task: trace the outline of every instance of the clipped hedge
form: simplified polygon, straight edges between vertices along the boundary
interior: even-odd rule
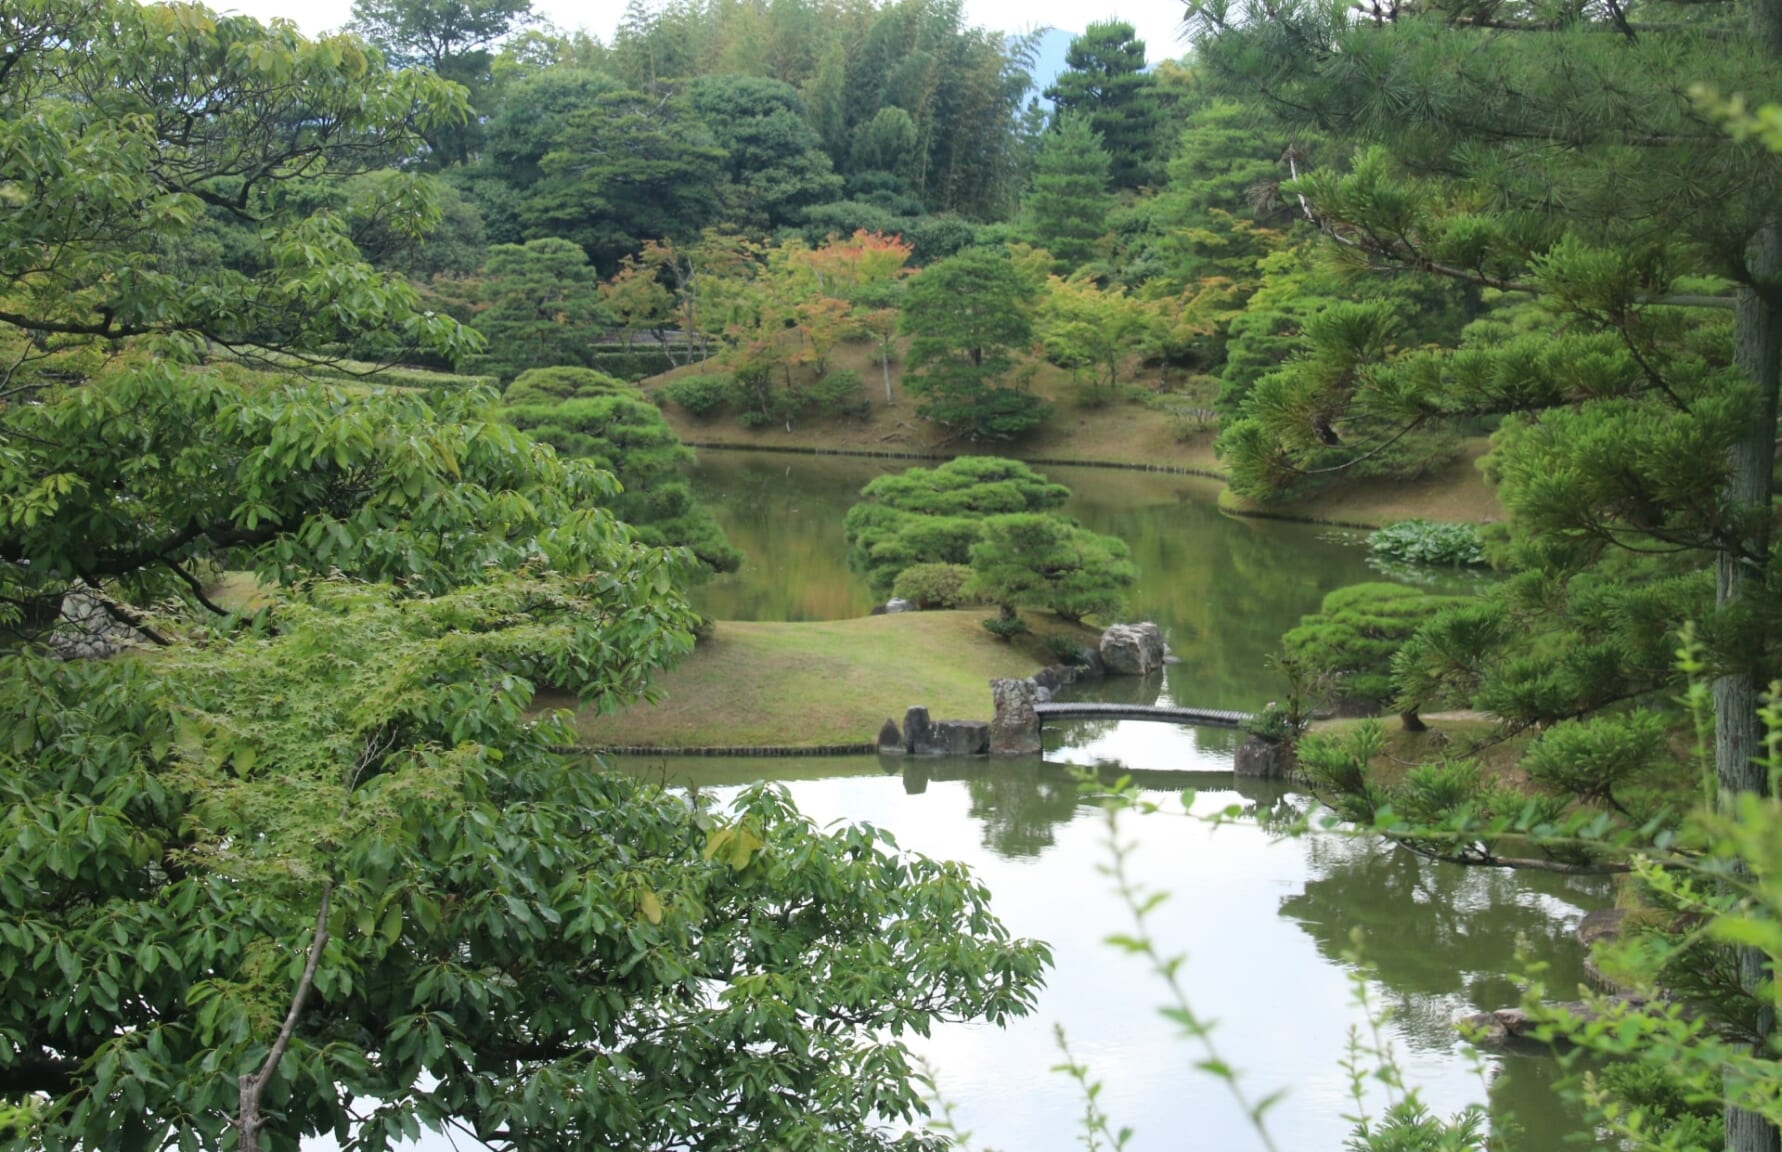
[[[675,366],[660,347],[651,344],[627,348],[622,345],[596,345],[588,350],[589,367],[628,382],[634,382],[663,372]]]

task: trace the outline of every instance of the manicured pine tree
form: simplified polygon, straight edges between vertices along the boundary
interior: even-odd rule
[[[488,341],[486,352],[472,361],[477,370],[509,379],[530,368],[587,364],[588,350],[606,318],[595,275],[580,247],[567,240],[547,238],[516,245],[498,245],[491,249],[482,284],[482,306],[474,325]]]

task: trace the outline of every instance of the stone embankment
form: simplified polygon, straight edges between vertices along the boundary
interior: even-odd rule
[[[1024,679],[1003,678],[990,680],[995,714],[990,722],[930,719],[926,707],[910,707],[901,730],[894,719],[887,718],[878,735],[878,751],[883,755],[1035,755],[1041,751],[1040,718],[1036,705],[1050,702],[1057,690],[1078,680],[1113,675],[1146,675],[1159,671],[1171,658],[1160,628],[1153,622],[1116,624],[1105,629],[1096,648],[1084,646],[1071,655],[1071,662],[1048,666]]]
[[[58,619],[47,640],[49,649],[64,660],[102,659],[142,642],[143,636],[137,629],[114,614],[100,594],[82,582],[77,581],[63,596]]]

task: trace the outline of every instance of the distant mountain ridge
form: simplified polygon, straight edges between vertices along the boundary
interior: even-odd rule
[[[1055,28],[1047,28],[1037,44],[1031,73],[1035,86],[1033,95],[1039,98],[1046,107],[1051,108],[1052,102],[1044,97],[1043,93],[1067,67],[1066,58],[1071,43],[1079,33]]]

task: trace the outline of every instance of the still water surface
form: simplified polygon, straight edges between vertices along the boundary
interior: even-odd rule
[[[752,780],[780,781],[815,821],[866,820],[892,831],[906,848],[968,862],[993,891],[997,911],[1015,932],[1050,942],[1057,964],[1036,1014],[1007,1028],[946,1026],[924,1048],[977,1146],[1040,1152],[1077,1148],[1081,1099],[1058,1073],[1053,1025],[1065,1026],[1075,1055],[1106,1085],[1100,1102],[1137,1132],[1134,1149],[1258,1147],[1225,1087],[1191,1067],[1204,1053],[1180,1041],[1155,1012],[1166,990],[1103,940],[1132,927],[1101,868],[1109,860],[1106,823],[1069,778],[1068,764],[1132,772],[1163,806],[1157,814],[1122,817],[1121,835],[1135,843],[1130,865],[1145,884],[1172,893],[1152,924],[1166,950],[1188,954],[1183,976],[1194,1009],[1221,1021],[1215,1040],[1254,1096],[1288,1089],[1269,1124],[1280,1148],[1341,1149],[1354,1105],[1341,1067],[1350,1027],[1367,1025],[1352,996],[1356,943],[1374,969],[1364,984],[1375,1007],[1392,1010],[1383,1033],[1431,1107],[1448,1114],[1473,1101],[1488,1105],[1507,1149],[1556,1152],[1576,1123],[1552,1091],[1555,1065],[1540,1056],[1494,1056],[1478,1063],[1452,1029],[1454,1016],[1514,1004],[1517,948],[1548,964],[1547,983],[1568,996],[1583,977],[1571,927],[1610,896],[1600,881],[1459,869],[1330,834],[1284,839],[1267,831],[1268,818],[1304,803],[1276,786],[1238,781],[1229,774],[1235,733],[1138,723],[1079,723],[1048,730],[1044,763],[914,762],[884,772],[876,758],[633,761],[632,769],[724,794]],[[1251,709],[1282,690],[1264,661],[1284,632],[1334,587],[1375,578],[1354,538],[1314,527],[1227,518],[1216,510],[1213,485],[1191,478],[1087,469],[1045,468],[1076,493],[1069,510],[1090,528],[1126,539],[1142,572],[1128,616],[1158,621],[1180,660],[1159,677],[1107,681],[1100,695],[1136,701]],[[900,463],[703,451],[696,485],[750,565],[700,590],[701,608],[722,619],[832,619],[864,614],[873,598],[846,565],[840,520],[862,484]],[[1175,796],[1191,787],[1200,815],[1240,804],[1252,818],[1216,828],[1190,817]]]

